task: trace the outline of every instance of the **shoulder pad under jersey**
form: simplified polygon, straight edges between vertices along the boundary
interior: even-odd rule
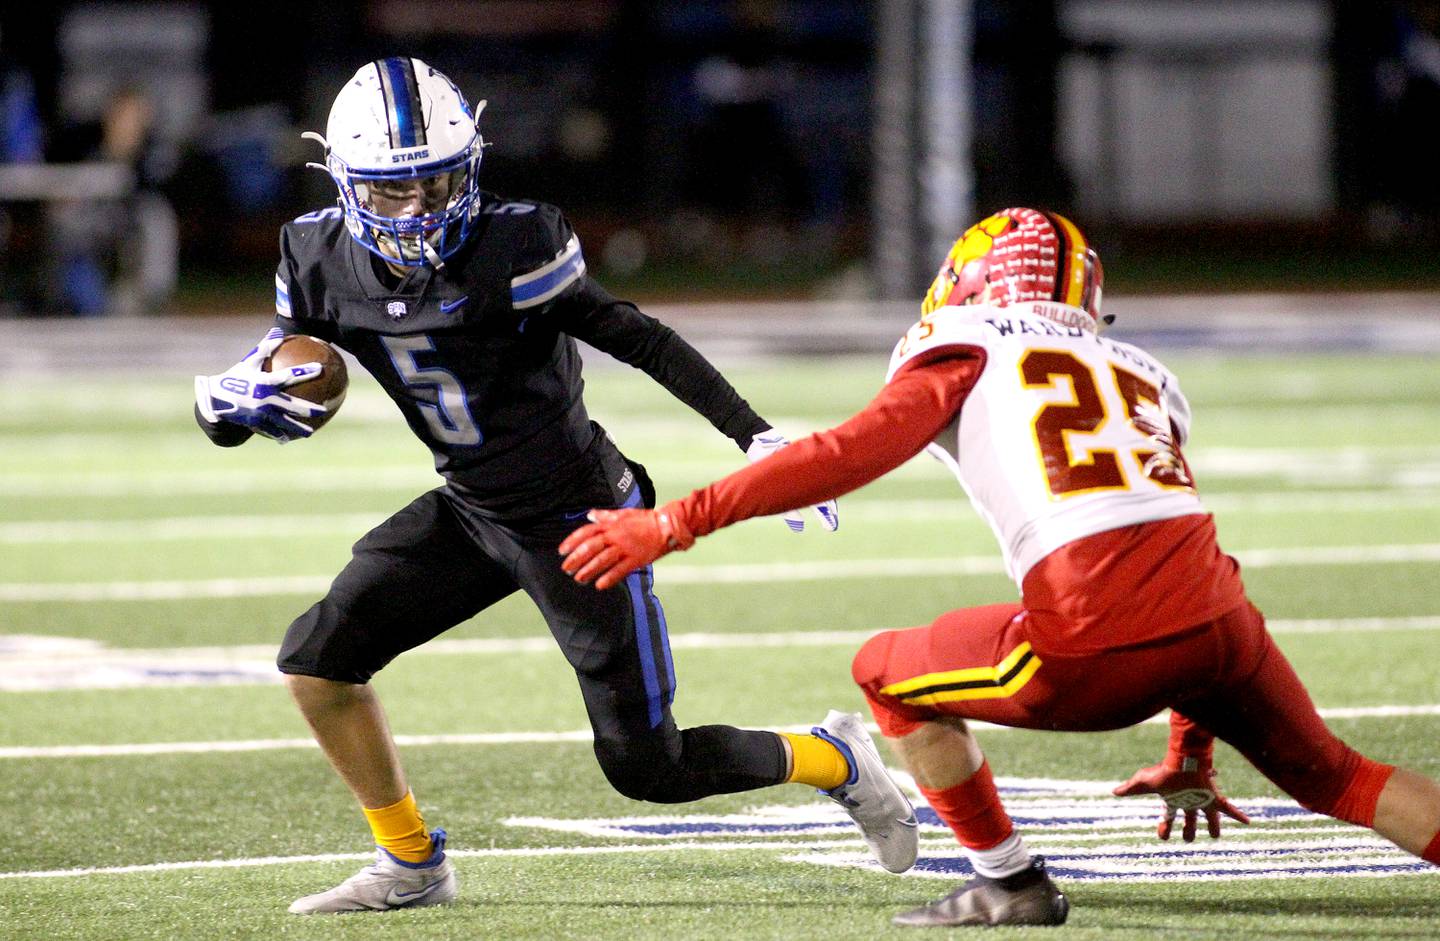
[[[302,215],[281,227],[279,239],[280,259],[275,278],[275,304],[277,317],[299,319],[316,315],[311,302],[318,309],[318,294],[326,280],[324,269],[327,264],[332,265],[337,248],[344,246],[350,239],[340,207],[333,206]]]
[[[993,312],[991,308],[979,306],[945,306],[932,311],[909,329],[894,347],[887,372],[886,381],[893,377],[901,366],[923,353],[947,346],[968,346],[985,348],[993,331],[987,329],[984,316]]]
[[[503,242],[509,250],[510,288],[513,307],[519,311],[540,307],[573,287],[585,275],[586,267],[579,240],[561,211],[551,204],[527,200],[507,200],[494,197],[486,201],[483,211],[492,214],[491,232]]]

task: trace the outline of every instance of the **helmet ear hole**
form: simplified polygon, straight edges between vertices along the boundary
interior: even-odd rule
[[[990,282],[991,267],[987,258],[980,258],[966,262],[958,273],[955,287],[951,294],[950,303],[956,305],[967,304],[984,297]]]

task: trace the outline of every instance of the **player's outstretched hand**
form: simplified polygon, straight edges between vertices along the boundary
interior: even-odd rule
[[[1113,794],[1121,797],[1145,794],[1159,794],[1165,805],[1164,813],[1156,828],[1160,840],[1169,840],[1178,811],[1184,811],[1182,837],[1185,842],[1194,842],[1199,812],[1204,811],[1209,836],[1213,839],[1221,836],[1221,813],[1247,826],[1250,818],[1223,796],[1214,780],[1217,773],[1208,761],[1184,756],[1177,767],[1164,763],[1139,770],[1125,783],[1114,789]]]
[[[326,407],[286,394],[283,389],[318,376],[324,368],[319,362],[306,363],[275,371],[264,371],[263,365],[285,339],[285,333],[278,328],[272,328],[244,358],[221,374],[194,377],[196,403],[201,415],[209,422],[225,421],[246,426],[265,436],[283,443],[312,435],[313,427],[304,421],[327,413]]]
[[[688,549],[694,542],[694,537],[678,513],[668,507],[659,510],[626,509],[616,510],[591,510],[587,516],[590,522],[571,533],[558,547],[564,557],[561,568],[582,584],[594,581],[597,589],[604,590],[618,584],[627,576],[671,551]]]
[[[747,459],[752,463],[758,462],[790,444],[786,437],[773,429],[766,430],[755,436],[746,452]],[[820,520],[821,526],[825,531],[833,532],[838,529],[838,508],[835,500],[829,500],[812,507]],[[783,514],[782,519],[792,532],[801,533],[805,527],[804,516],[798,510]]]

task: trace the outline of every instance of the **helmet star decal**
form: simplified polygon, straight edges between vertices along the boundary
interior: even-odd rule
[[[922,316],[928,316],[940,307],[976,304],[999,306],[1042,301],[1066,307],[1066,321],[1075,320],[1093,329],[1114,319],[1099,315],[1103,271],[1098,257],[1076,225],[1060,214],[1010,207],[971,226],[955,243],[922,302]]]

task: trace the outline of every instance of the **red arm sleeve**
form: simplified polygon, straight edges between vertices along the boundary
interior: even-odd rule
[[[1197,725],[1179,712],[1172,709],[1170,720],[1171,729],[1166,764],[1179,768],[1184,758],[1193,757],[1209,761],[1213,753],[1214,736],[1207,730]]]
[[[835,428],[809,436],[668,506],[666,512],[677,513],[696,538],[751,517],[780,513],[840,496],[881,477],[917,454],[950,423],[984,368],[985,354],[979,347],[947,347],[937,351],[937,356],[907,363],[863,410]]]

